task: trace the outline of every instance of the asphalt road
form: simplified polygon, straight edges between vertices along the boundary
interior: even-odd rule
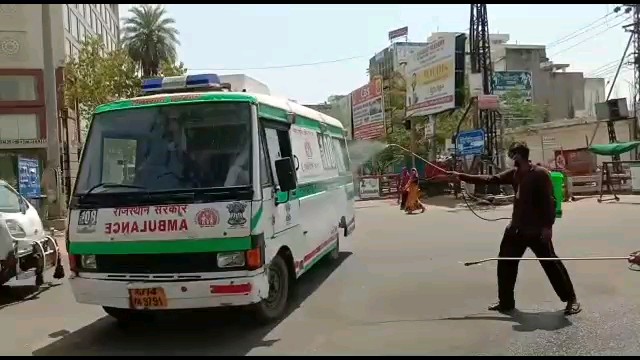
[[[145,326],[122,330],[97,307],[76,304],[66,283],[46,288],[38,294],[29,295],[26,287],[1,290],[0,320],[9,328],[0,337],[0,355],[220,355],[391,355],[638,355],[640,351],[640,313],[637,305],[640,294],[640,273],[629,271],[625,261],[575,261],[566,263],[584,310],[578,315],[566,318],[561,314],[564,304],[559,301],[537,262],[521,262],[517,293],[518,310],[510,316],[488,312],[485,307],[496,299],[495,262],[466,268],[458,262],[496,256],[499,239],[506,222],[482,222],[465,209],[430,206],[425,214],[408,216],[384,201],[358,202],[356,236],[343,243],[341,260],[333,264],[326,262],[302,278],[290,314],[280,324],[265,328],[254,328],[247,315],[240,311],[222,313],[218,311],[173,314]],[[639,198],[626,197],[619,203],[598,204],[592,198],[565,205],[565,217],[558,221],[554,231],[555,248],[560,256],[622,256],[640,248]],[[480,212],[485,217],[508,216],[510,209],[504,208]]]

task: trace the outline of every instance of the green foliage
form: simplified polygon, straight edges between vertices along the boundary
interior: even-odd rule
[[[388,168],[393,165],[404,160],[408,153],[397,147],[388,147],[375,156],[373,162],[373,169],[377,175],[385,173]],[[396,127],[392,133],[386,135],[385,140],[386,144],[396,144],[410,150],[410,133],[402,127]]]
[[[128,98],[138,95],[141,87],[141,82],[136,70],[136,65],[123,50],[106,51],[103,43],[97,36],[84,41],[77,57],[68,59],[65,65],[65,79],[64,86],[65,102],[68,108],[77,108],[81,119],[89,119],[96,106],[121,98]]]
[[[143,4],[132,8],[128,11],[133,15],[123,20],[122,35],[122,43],[129,55],[136,63],[140,65],[144,77],[156,76],[160,75],[162,68],[162,63],[167,62],[171,64],[175,63],[177,56],[176,48],[180,43],[178,39],[179,32],[174,26],[175,20],[167,16],[166,9],[160,5],[155,5]]]
[[[176,64],[168,61],[163,61],[161,65],[160,74],[158,75],[167,77],[170,76],[179,76],[184,75],[186,74],[188,70],[184,67],[184,63],[180,62]]]
[[[514,127],[528,125],[528,124],[542,122],[547,115],[548,106],[541,106],[526,100],[521,92],[517,90],[512,90],[506,94],[501,98],[506,127]]]

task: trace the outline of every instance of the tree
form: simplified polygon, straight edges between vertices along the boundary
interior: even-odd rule
[[[376,174],[384,174],[390,166],[391,166],[399,162],[403,162],[408,154],[400,148],[391,146],[392,147],[387,147],[374,156],[372,163],[373,169]],[[386,135],[385,140],[386,144],[396,144],[410,150],[410,136],[408,131],[403,128],[397,128],[391,133]]]
[[[501,99],[502,103],[501,107],[505,121],[505,127],[514,127],[526,125],[531,123],[542,122],[546,117],[548,106],[541,106],[527,100],[522,92],[518,90],[512,90],[504,95]]]
[[[140,67],[144,77],[157,76],[161,74],[163,61],[173,65],[177,59],[176,47],[181,44],[178,39],[179,32],[174,26],[175,20],[167,16],[166,10],[160,5],[153,6],[145,3],[144,5],[136,6],[129,10],[132,16],[124,19],[122,31],[123,32],[122,43],[129,55]]]
[[[175,64],[168,61],[163,61],[161,65],[160,75],[163,76],[179,76],[184,75],[187,73],[187,69],[184,67],[184,63],[182,62]]]
[[[84,41],[77,57],[71,58],[66,62],[64,71],[65,77],[64,86],[65,102],[68,108],[77,109],[79,119],[89,120],[91,114],[97,106],[121,98],[130,98],[139,94],[141,87],[141,82],[136,71],[136,65],[123,50],[106,51],[103,43],[99,37],[91,37]]]

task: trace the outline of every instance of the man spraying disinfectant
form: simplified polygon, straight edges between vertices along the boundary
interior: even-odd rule
[[[552,244],[552,228],[555,222],[556,214],[556,209],[552,182],[548,171],[542,167],[531,164],[529,160],[529,149],[525,143],[516,142],[509,147],[508,157],[514,161],[514,168],[505,171],[496,175],[471,175],[455,172],[448,172],[449,175],[471,184],[491,184],[512,185],[515,193],[512,218],[510,223],[505,230],[500,246],[499,257],[518,258],[522,257],[527,248],[531,249],[538,258],[557,258]],[[540,261],[542,266],[556,293],[566,305],[564,312],[567,316],[581,312],[581,307],[577,299],[569,274],[561,261]],[[498,302],[490,306],[489,310],[505,312],[515,309],[514,287],[517,279],[518,261],[510,260],[498,260]]]

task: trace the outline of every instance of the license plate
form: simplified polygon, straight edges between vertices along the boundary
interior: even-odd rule
[[[150,288],[146,289],[129,289],[131,307],[135,309],[159,309],[166,308],[168,305],[166,295],[163,288]]]

